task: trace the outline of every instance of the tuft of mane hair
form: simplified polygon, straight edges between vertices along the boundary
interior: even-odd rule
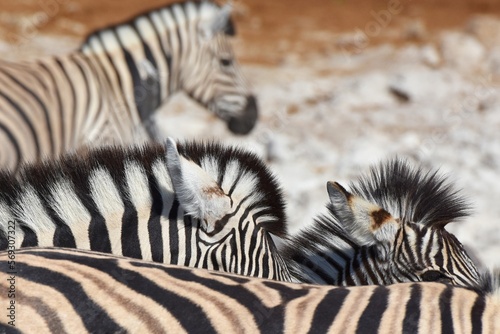
[[[438,170],[425,171],[419,167],[411,167],[406,160],[395,158],[372,168],[369,174],[361,177],[355,182],[351,182],[350,187],[352,193],[380,206],[397,218],[434,227],[441,228],[453,221],[469,215],[471,208],[469,204],[450,183],[447,177],[438,174]]]
[[[500,302],[500,268],[497,267],[491,270],[485,269],[480,273],[480,277],[479,290],[484,293],[488,295],[492,296]]]
[[[123,187],[123,181],[125,177],[125,169],[128,162],[138,162],[144,169],[150,182],[150,187],[154,183],[153,164],[159,160],[166,164],[166,145],[159,143],[149,143],[144,145],[127,147],[111,146],[89,149],[80,154],[71,153],[62,155],[59,159],[50,159],[22,166],[17,176],[5,170],[0,171],[0,199],[4,200],[7,205],[15,205],[14,201],[24,188],[31,186],[45,201],[50,197],[50,190],[58,181],[70,179],[76,189],[81,189],[81,200],[85,202],[94,200],[88,194],[88,181],[94,171],[101,169],[109,170],[114,182]],[[249,189],[248,199],[256,201],[250,203],[253,208],[262,208],[261,214],[267,216],[269,221],[260,225],[269,232],[282,237],[287,236],[287,227],[284,197],[276,178],[261,159],[255,154],[236,147],[228,146],[213,142],[198,142],[177,143],[178,152],[186,158],[201,166],[203,160],[211,162],[216,168],[210,172],[218,174],[213,176],[220,186],[226,174],[226,168],[229,163],[237,163],[238,174],[235,180],[235,186],[242,176],[249,174],[253,177],[252,189]]]

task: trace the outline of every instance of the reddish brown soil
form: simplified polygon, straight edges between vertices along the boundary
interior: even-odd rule
[[[393,7],[393,14],[387,28],[397,27],[411,20],[419,19],[430,32],[445,28],[463,27],[471,16],[477,14],[487,14],[500,15],[500,1],[495,0],[337,0],[235,0],[236,6],[235,18],[239,34],[246,47],[245,55],[239,57],[248,62],[278,63],[290,50],[302,54],[328,52],[336,43],[328,39],[329,34],[350,31],[357,29],[364,31],[377,22],[374,16]],[[114,1],[92,0],[26,0],[22,1],[0,0],[1,14],[6,22],[2,28],[14,34],[8,34],[7,39],[15,39],[19,27],[15,19],[9,20],[9,15],[30,15],[48,13],[48,20],[42,20],[37,28],[40,33],[60,33],[82,37],[91,30],[127,19],[137,13],[153,8],[159,7],[171,1],[151,0],[128,0]],[[369,41],[375,44],[386,38],[385,34],[378,34]]]

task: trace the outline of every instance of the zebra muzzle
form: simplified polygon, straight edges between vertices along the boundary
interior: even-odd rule
[[[249,133],[254,127],[256,123],[258,116],[258,109],[256,100],[254,96],[250,95],[247,99],[247,103],[243,112],[241,116],[230,118],[228,122],[228,126],[229,130],[235,134],[241,135],[245,135]]]

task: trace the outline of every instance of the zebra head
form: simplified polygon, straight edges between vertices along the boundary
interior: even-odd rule
[[[421,217],[415,217],[410,213],[420,214],[421,207],[400,207],[407,213],[402,215],[400,210],[390,210],[396,214],[391,214],[385,209],[359,195],[353,195],[337,183],[328,183],[327,187],[333,210],[338,213],[339,220],[353,241],[357,244],[372,251],[378,264],[378,269],[387,271],[384,275],[387,283],[411,282],[416,281],[435,281],[466,286],[477,286],[479,277],[476,267],[458,240],[444,229],[444,225],[464,214],[463,208],[457,207],[455,212],[445,212],[440,210],[449,210],[451,203],[440,201],[436,197],[429,205],[433,204],[436,208],[429,206],[428,210],[436,210],[432,212],[422,213]],[[407,197],[403,197],[398,205],[418,204]],[[433,197],[433,193],[421,194],[416,191],[415,196]],[[461,201],[457,198],[449,198],[450,201]],[[396,178],[402,175],[392,175]]]
[[[342,285],[387,284],[402,282],[431,281],[447,282],[451,284],[476,287],[479,282],[478,272],[475,265],[458,240],[444,228],[446,224],[466,216],[468,212],[468,207],[463,199],[435,172],[425,172],[420,169],[412,169],[406,162],[394,160],[373,169],[368,176],[360,178],[357,183],[351,183],[349,192],[336,182],[328,182],[327,188],[330,199],[328,214],[320,216],[311,228],[306,229],[286,242],[283,252],[285,259],[290,265],[292,274],[301,281]]]
[[[228,4],[220,8],[209,2],[202,2],[199,7],[199,20],[189,20],[197,25],[190,32],[197,35],[189,37],[193,44],[186,45],[182,55],[179,78],[181,88],[189,94],[193,99],[213,112],[220,118],[227,122],[228,127],[234,134],[246,134],[250,132],[257,121],[258,111],[256,99],[250,92],[248,85],[235,58],[233,50],[228,37],[234,35],[235,31],[230,17],[231,6]],[[187,15],[195,10],[193,4],[193,8],[187,7]]]
[[[201,145],[194,143],[176,144],[169,138],[166,151],[167,167],[175,194],[181,207],[188,216],[184,218],[196,229],[198,228],[197,236],[202,244],[201,248],[212,263],[203,267],[218,270],[222,267],[225,271],[247,275],[285,280],[290,280],[288,272],[277,251],[269,233],[284,237],[286,230],[284,205],[280,188],[271,174],[260,159],[248,152],[233,148],[227,148],[214,144]]]

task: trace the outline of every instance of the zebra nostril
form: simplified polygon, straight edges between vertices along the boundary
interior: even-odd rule
[[[252,95],[247,98],[247,103],[244,110],[242,115],[238,117],[231,118],[228,122],[228,127],[230,131],[236,134],[241,135],[246,135],[252,130],[255,125],[258,118],[258,110],[257,103],[255,97]]]

